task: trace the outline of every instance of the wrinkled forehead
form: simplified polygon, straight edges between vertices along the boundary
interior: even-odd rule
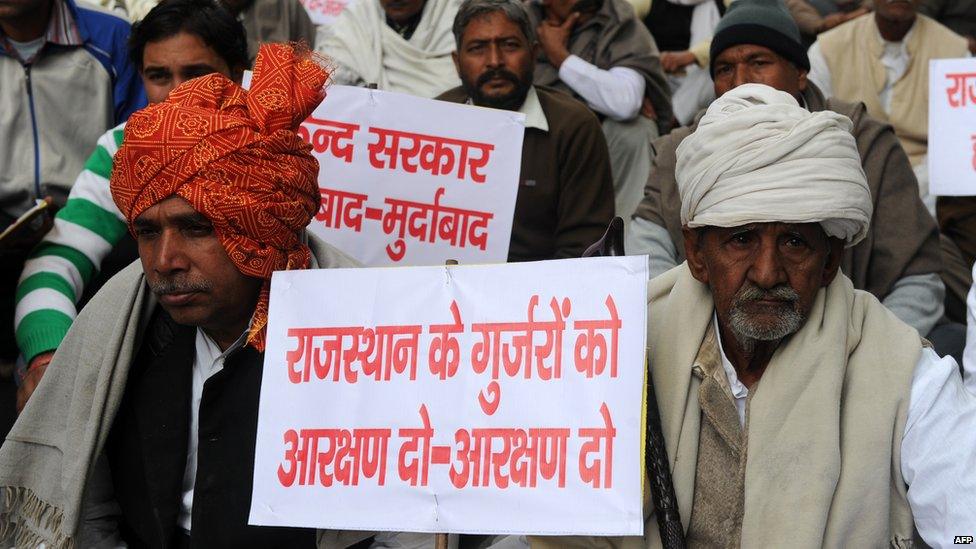
[[[528,40],[518,23],[510,18],[502,11],[493,11],[474,16],[468,23],[464,30],[461,41],[463,45],[476,41],[497,41],[514,39],[524,43]]]
[[[817,222],[796,223],[785,221],[773,221],[769,222],[757,222],[728,227],[714,226],[708,226],[700,227],[700,232],[712,232],[716,234],[734,234],[746,232],[771,235],[788,234],[798,233],[808,237],[821,237],[826,238],[826,235],[821,224]]]

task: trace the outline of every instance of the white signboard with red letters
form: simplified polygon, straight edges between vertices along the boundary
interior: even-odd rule
[[[334,24],[342,12],[358,0],[300,0],[302,4],[305,8],[313,24],[328,26]],[[365,1],[376,1],[374,0],[362,0]]]
[[[261,394],[250,524],[378,531],[602,535],[640,535],[642,531],[642,405],[645,365],[647,263],[643,256],[562,260],[499,265],[345,269],[276,272],[272,281],[268,335]]]
[[[458,259],[462,264],[506,262],[518,185],[525,115],[363,88],[334,86],[312,116],[301,126],[300,135],[313,145],[313,153],[320,162],[319,183],[323,203],[308,229],[366,265],[443,265],[447,259]]]
[[[976,195],[976,58],[960,59],[940,59],[930,61],[929,77],[929,117],[928,150],[929,188],[932,195],[961,196]]]

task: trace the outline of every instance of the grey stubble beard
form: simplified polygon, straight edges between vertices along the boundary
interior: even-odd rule
[[[767,290],[762,289],[747,280],[733,298],[729,314],[729,326],[743,353],[751,356],[759,342],[778,341],[799,330],[805,321],[805,316],[798,310],[799,294],[791,287],[783,285]],[[784,306],[777,319],[771,324],[759,324],[742,308],[746,303],[763,299],[784,300]]]

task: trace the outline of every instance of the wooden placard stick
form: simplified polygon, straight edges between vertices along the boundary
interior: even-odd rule
[[[448,534],[444,533],[435,534],[435,549],[448,549]],[[458,260],[454,259],[448,259],[445,263],[446,266],[451,266],[459,264]]]

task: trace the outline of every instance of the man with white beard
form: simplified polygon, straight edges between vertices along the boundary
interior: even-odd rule
[[[839,270],[843,250],[865,237],[872,214],[872,201],[848,118],[830,111],[811,112],[801,107],[793,96],[764,85],[746,84],[727,92],[712,104],[694,132],[678,146],[676,171],[687,261],[648,283],[648,362],[656,393],[679,512],[689,547],[774,547],[911,546],[917,532],[929,546],[942,547],[976,523],[976,396],[965,390],[957,365],[950,357],[940,359],[914,329],[902,322],[871,294],[857,290]],[[645,499],[645,536],[614,538],[529,538],[533,547],[661,547],[654,509]]]

